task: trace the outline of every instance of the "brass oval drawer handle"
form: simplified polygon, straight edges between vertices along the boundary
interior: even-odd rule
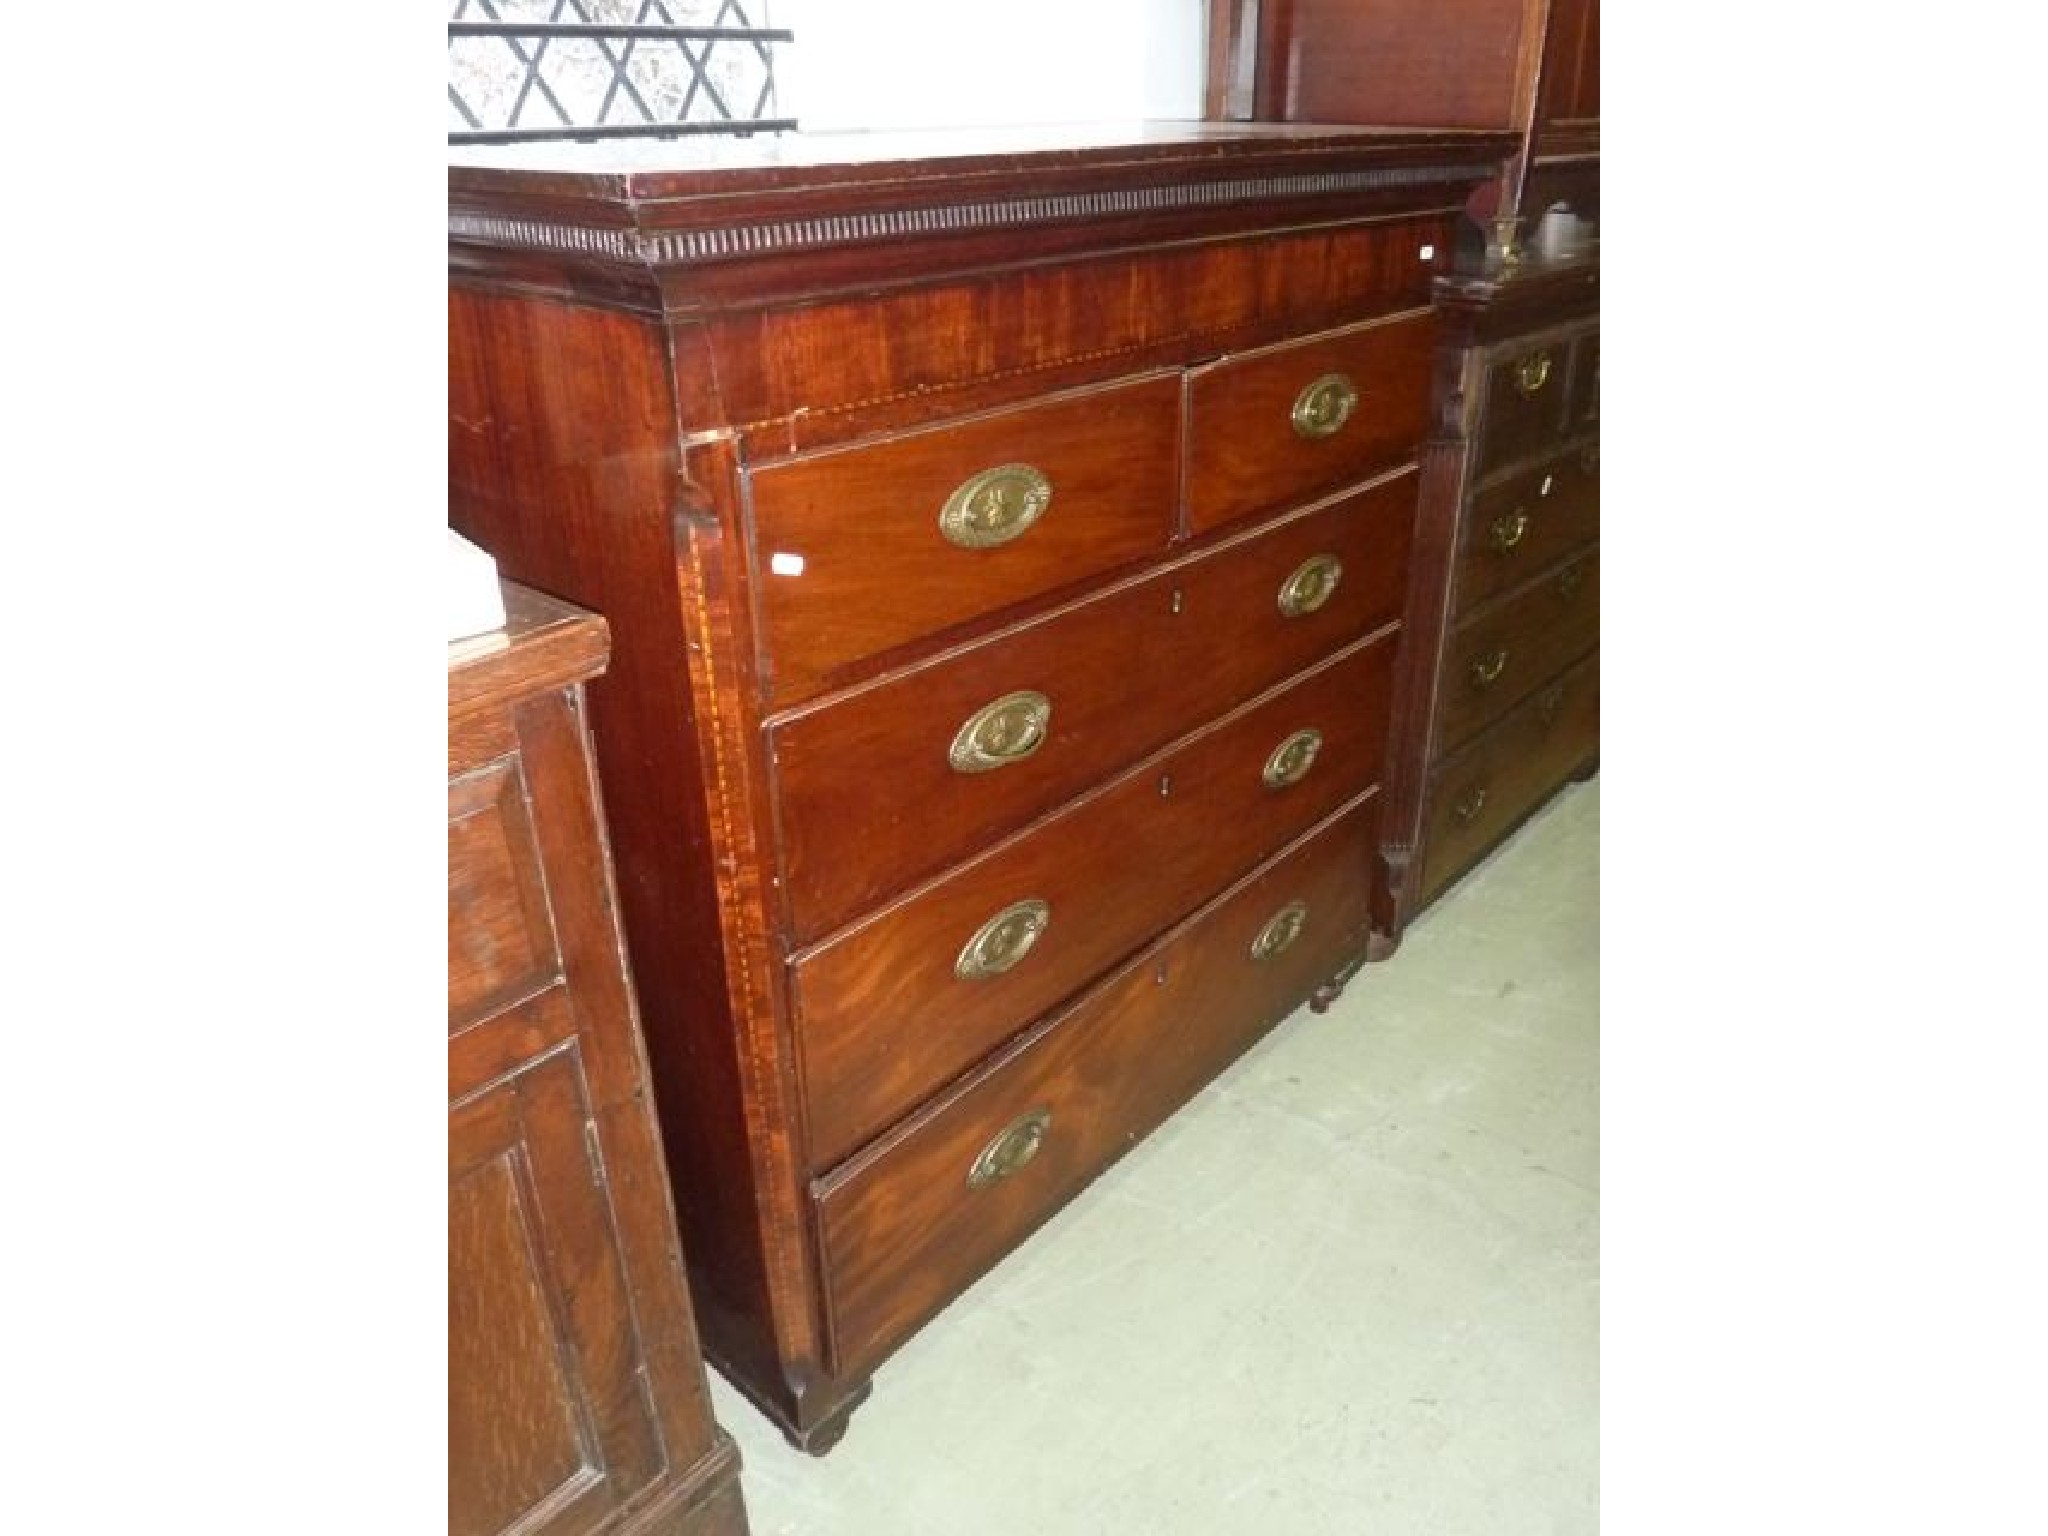
[[[1588,445],[1581,449],[1578,460],[1581,471],[1588,476],[1597,475],[1599,460],[1599,448],[1597,443]]]
[[[1532,397],[1542,390],[1551,377],[1553,366],[1553,357],[1547,349],[1524,357],[1515,364],[1514,375],[1516,388],[1525,397]]]
[[[1007,972],[1024,958],[1049,926],[1050,910],[1048,902],[1033,898],[1010,904],[985,922],[960,950],[954,969],[957,978],[964,981],[986,980]]]
[[[1564,689],[1561,684],[1546,691],[1539,701],[1538,714],[1542,728],[1546,731],[1554,724],[1560,714],[1564,700]]]
[[[1559,573],[1556,584],[1560,598],[1568,601],[1575,596],[1585,580],[1586,568],[1585,564],[1576,564]]]
[[[967,1185],[970,1190],[980,1189],[1007,1178],[1021,1169],[1037,1155],[1049,1128],[1052,1112],[1047,1108],[1039,1108],[1029,1112],[999,1132],[974,1159],[967,1176]]]
[[[1046,510],[1053,492],[1048,476],[1030,464],[1012,463],[984,470],[967,479],[949,495],[938,516],[941,535],[957,546],[969,549],[991,548],[1014,540],[1028,530]]]
[[[1343,562],[1334,554],[1318,554],[1303,562],[1282,582],[1277,595],[1277,605],[1282,616],[1289,619],[1302,617],[1315,612],[1324,606],[1337,589],[1343,574]]]
[[[1029,758],[1043,745],[1048,733],[1051,703],[1043,693],[1023,689],[994,700],[976,711],[958,730],[949,749],[949,760],[955,772],[980,774]]]
[[[1342,373],[1330,373],[1316,379],[1302,389],[1293,404],[1291,416],[1294,431],[1304,439],[1317,440],[1327,438],[1340,431],[1350,418],[1358,402],[1358,392],[1354,383]]]
[[[1305,777],[1312,767],[1323,742],[1322,732],[1310,727],[1291,734],[1276,747],[1267,759],[1263,772],[1263,781],[1269,789],[1279,789],[1295,784]]]
[[[1297,899],[1284,906],[1265,923],[1253,940],[1249,949],[1250,958],[1255,963],[1267,961],[1290,947],[1299,937],[1307,921],[1308,909],[1306,902]]]
[[[1497,554],[1506,555],[1516,548],[1522,541],[1529,527],[1530,518],[1526,510],[1518,508],[1514,513],[1495,519],[1490,529],[1490,544]]]
[[[1490,656],[1473,662],[1470,669],[1470,675],[1474,685],[1482,688],[1489,686],[1501,676],[1509,657],[1508,649],[1503,647],[1494,651]]]
[[[1452,813],[1454,821],[1461,825],[1469,824],[1478,816],[1486,803],[1487,791],[1485,787],[1481,786],[1469,792],[1456,803]]]

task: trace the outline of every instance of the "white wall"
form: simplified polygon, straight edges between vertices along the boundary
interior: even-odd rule
[[[798,119],[805,130],[963,126],[1199,117],[1201,102],[1206,0],[784,0],[769,0],[770,24],[793,28],[797,41],[777,48],[779,110]]]

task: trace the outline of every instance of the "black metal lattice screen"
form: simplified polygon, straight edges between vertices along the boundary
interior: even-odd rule
[[[794,128],[795,120],[776,117],[772,44],[792,41],[792,32],[754,24],[741,0],[452,0],[449,30],[449,142],[454,143],[753,132]],[[765,21],[765,0],[747,0]]]

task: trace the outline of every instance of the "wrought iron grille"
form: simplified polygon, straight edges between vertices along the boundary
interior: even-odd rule
[[[776,117],[772,44],[793,41],[790,30],[755,25],[740,0],[452,0],[449,34],[449,143],[480,143],[771,131],[795,128],[795,119]],[[766,21],[767,0],[748,0]]]

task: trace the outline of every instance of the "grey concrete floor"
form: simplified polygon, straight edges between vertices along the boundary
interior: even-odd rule
[[[800,1455],[714,1373],[714,1406],[742,1450],[744,1491],[755,1536],[1199,1536],[1220,1532],[1283,1536],[1575,1536],[1598,1529],[1598,783],[1571,788],[1415,923],[1394,959],[1365,970],[1326,1016],[1298,1012],[884,1364],[842,1443],[823,1460]]]

